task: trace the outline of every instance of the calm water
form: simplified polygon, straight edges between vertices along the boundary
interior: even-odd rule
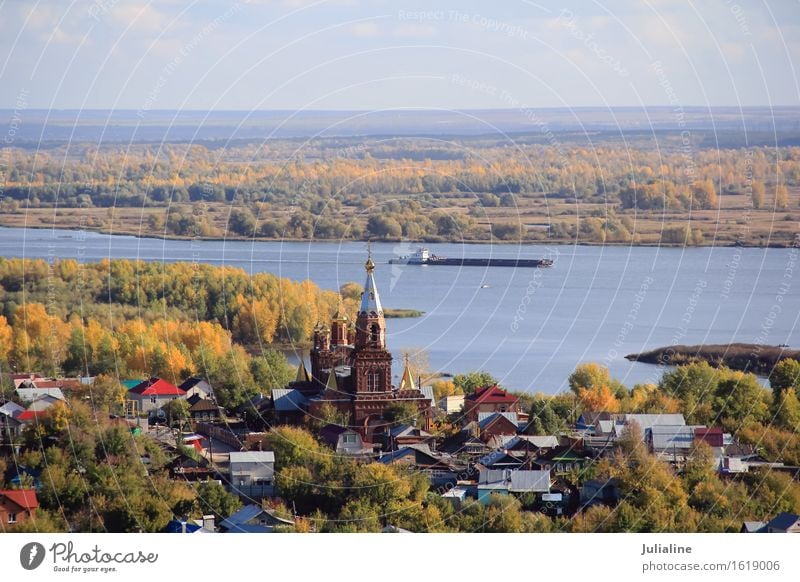
[[[656,380],[661,371],[655,366],[627,362],[623,355],[665,345],[739,342],[799,345],[800,291],[798,251],[794,249],[743,249],[725,248],[669,249],[622,247],[468,245],[432,244],[432,251],[444,256],[549,257],[556,262],[551,269],[428,267],[387,265],[389,257],[414,251],[410,245],[373,244],[377,280],[384,307],[411,308],[426,312],[420,319],[388,319],[389,348],[394,351],[409,347],[426,349],[433,367],[449,374],[484,368],[511,388],[552,393],[565,388],[567,375],[581,362],[594,361],[605,363],[616,377],[628,384]],[[170,241],[79,232],[0,228],[0,255],[8,257],[73,258],[88,262],[110,257],[156,261],[197,261],[241,267],[252,273],[265,271],[294,279],[309,278],[324,288],[335,289],[348,280],[363,283],[366,248],[364,243],[288,243],[274,242]]]

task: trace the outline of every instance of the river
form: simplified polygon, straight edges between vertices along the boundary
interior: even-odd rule
[[[430,245],[435,253],[446,256],[552,258],[556,264],[549,269],[407,266],[387,264],[392,256],[411,253],[415,247],[406,243],[372,243],[377,282],[384,307],[417,309],[426,313],[420,318],[387,320],[389,349],[397,353],[403,348],[424,348],[434,369],[453,374],[478,369],[489,371],[511,389],[550,393],[565,389],[567,377],[580,362],[595,361],[608,366],[614,376],[628,385],[657,381],[662,370],[652,365],[628,362],[623,355],[672,344],[728,343],[799,344],[800,293],[798,249],[621,247],[615,246],[448,244]],[[240,267],[251,273],[269,272],[296,280],[308,278],[324,288],[335,289],[347,281],[363,282],[366,244],[350,242],[275,242],[168,240],[115,236],[79,231],[0,228],[0,257],[74,258],[88,263],[109,257],[153,261],[193,261]]]

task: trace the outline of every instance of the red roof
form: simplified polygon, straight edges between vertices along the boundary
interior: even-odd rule
[[[131,388],[129,392],[141,395],[152,396],[150,395],[165,396],[183,396],[187,392],[161,378],[153,377]]]
[[[37,418],[47,413],[47,410],[34,411],[30,410],[25,410],[17,415],[15,418],[22,422],[29,421]]]
[[[466,399],[477,403],[514,403],[518,401],[518,398],[510,394],[496,385],[492,385],[477,390],[473,393],[467,396]]]
[[[25,509],[32,510],[39,506],[35,490],[31,489],[21,489],[19,490],[0,490],[0,497],[5,497],[17,505]]]

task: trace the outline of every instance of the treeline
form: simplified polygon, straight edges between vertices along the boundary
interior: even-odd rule
[[[696,149],[689,157],[681,147],[626,147],[610,142],[592,148],[567,143],[560,148],[524,143],[479,142],[475,150],[466,138],[441,147],[454,151],[453,156],[429,155],[427,142],[410,139],[382,143],[367,141],[349,149],[339,141],[318,140],[307,145],[309,152],[297,152],[292,141],[260,149],[248,144],[215,151],[199,145],[165,144],[157,148],[140,144],[123,153],[113,148],[37,152],[10,149],[7,178],[0,202],[2,212],[19,212],[36,207],[170,207],[167,216],[150,218],[150,231],[183,236],[219,236],[225,233],[272,238],[428,238],[434,240],[529,238],[536,234],[509,220],[493,222],[493,232],[478,227],[477,219],[496,208],[514,209],[548,201],[602,203],[606,210],[683,211],[717,208],[720,196],[742,193],[752,200],[752,208],[784,210],[789,207],[788,187],[800,184],[800,148]],[[632,226],[613,219],[596,224],[584,222],[577,234],[591,235],[592,228],[604,231],[592,240],[630,241]],[[468,212],[451,212],[455,200]]]
[[[51,374],[111,374],[118,378],[157,375],[177,382],[197,373],[213,381],[222,405],[235,406],[256,392],[283,386],[293,376],[284,356],[269,347],[279,343],[306,344],[317,320],[328,318],[338,305],[338,294],[320,289],[310,281],[294,282],[268,274],[247,275],[242,269],[183,263],[164,264],[115,260],[83,265],[71,260],[48,263],[42,260],[0,259],[0,364],[21,371],[36,371]],[[344,298],[346,308],[355,311],[355,299],[351,295]]]

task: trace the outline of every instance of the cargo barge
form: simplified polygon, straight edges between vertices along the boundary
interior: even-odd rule
[[[465,266],[488,267],[527,267],[538,268],[549,267],[553,265],[553,261],[549,259],[496,258],[448,258],[438,256],[432,253],[426,248],[419,248],[416,252],[410,255],[394,258],[389,260],[390,265],[391,264],[445,266]]]

